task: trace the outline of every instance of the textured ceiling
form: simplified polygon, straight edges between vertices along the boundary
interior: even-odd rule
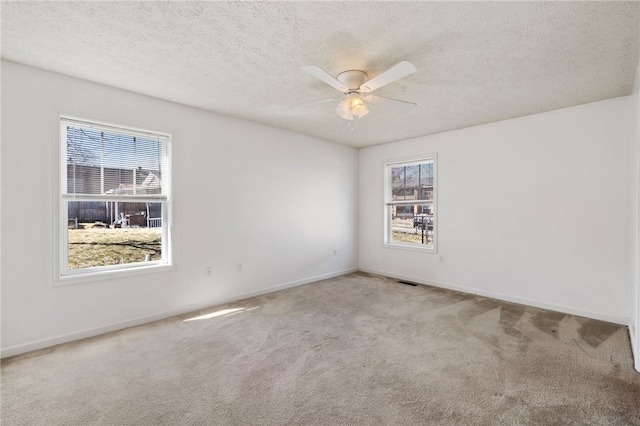
[[[638,62],[640,11],[639,2],[170,2],[2,2],[2,58],[285,129],[359,147],[452,130],[630,94]],[[336,114],[332,103],[293,108],[289,106],[330,97],[340,93],[301,70],[304,65],[318,65],[334,76],[346,69],[363,69],[371,78],[404,59],[416,65],[418,72],[378,90],[374,93],[419,104],[411,113],[403,114],[381,107],[355,122],[352,132]]]

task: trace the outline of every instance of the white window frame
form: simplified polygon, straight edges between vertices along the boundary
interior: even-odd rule
[[[384,187],[383,216],[384,224],[383,247],[388,248],[418,251],[432,253],[437,253],[437,246],[439,237],[437,227],[439,219],[437,205],[438,207],[437,162],[437,154],[433,153],[414,157],[400,159],[388,160],[384,162]],[[420,204],[420,200],[392,201],[392,186],[391,171],[393,167],[402,166],[407,166],[421,164],[426,162],[433,162],[433,243],[429,245],[423,244],[404,242],[392,241],[391,211],[390,207],[394,205],[410,205]]]
[[[155,272],[172,267],[172,204],[171,185],[172,178],[171,151],[172,135],[168,133],[137,128],[125,125],[114,124],[62,114],[58,118],[56,123],[57,145],[58,178],[56,187],[57,197],[56,238],[57,243],[55,249],[58,258],[56,270],[57,284],[61,285],[78,281],[101,279],[109,278],[114,276],[131,275],[148,272]],[[133,196],[85,195],[80,196],[66,193],[67,182],[66,133],[66,125],[72,123],[88,128],[133,136],[149,138],[158,138],[162,141],[163,157],[164,161],[162,175],[162,194],[142,194]],[[162,204],[162,256],[160,260],[76,269],[68,269],[68,202],[77,201],[97,201],[107,201],[140,202],[153,202]]]

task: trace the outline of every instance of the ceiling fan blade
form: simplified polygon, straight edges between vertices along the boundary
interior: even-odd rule
[[[349,89],[346,87],[335,78],[321,68],[317,66],[306,66],[301,68],[306,72],[310,74],[318,79],[340,91],[345,92]]]
[[[372,91],[391,83],[415,72],[416,70],[414,65],[407,61],[402,61],[381,74],[366,82],[360,86],[360,91],[364,93]]]
[[[338,97],[334,98],[328,98],[320,100],[307,102],[299,104],[291,105],[290,104],[289,108],[294,109],[323,104],[331,102],[337,102],[341,100],[341,97]]]
[[[406,113],[411,111],[417,104],[410,102],[395,99],[374,95],[367,95],[363,97],[364,101],[369,104],[378,106],[379,105],[392,108],[400,112]]]

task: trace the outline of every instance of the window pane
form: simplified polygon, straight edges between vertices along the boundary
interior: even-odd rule
[[[162,260],[162,203],[96,202],[75,202],[68,202],[68,269],[79,269]]]
[[[405,200],[406,192],[405,167],[392,167],[391,172],[391,180],[393,200]]]
[[[391,183],[392,201],[421,200],[433,200],[433,162],[429,161],[424,163],[391,167]]]
[[[420,182],[421,186],[433,186],[433,164],[434,163],[430,162],[428,163],[424,163],[420,165],[421,170],[420,172],[421,176],[421,180]]]
[[[396,243],[410,243],[432,245],[434,241],[434,226],[433,203],[423,203],[425,204],[401,205],[393,205],[388,207],[388,216],[390,220],[389,229],[390,234],[389,238],[389,242]]]

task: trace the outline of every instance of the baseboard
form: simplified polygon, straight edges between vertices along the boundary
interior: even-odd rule
[[[65,343],[99,335],[172,317],[200,310],[265,294],[322,280],[336,277],[359,271],[358,268],[350,268],[342,270],[315,276],[280,284],[254,291],[239,294],[225,298],[216,300],[211,300],[197,304],[193,304],[177,309],[165,312],[135,318],[96,328],[89,329],[30,342],[5,348],[0,351],[0,358],[4,358],[21,354]]]
[[[590,318],[628,326],[631,318],[626,317],[597,313],[572,307],[548,302],[507,295],[483,290],[475,288],[434,281],[426,281],[416,277],[391,273],[383,271],[366,268],[360,268],[360,271],[364,272],[413,282],[426,285],[453,290],[519,304],[550,310],[568,314]]]

